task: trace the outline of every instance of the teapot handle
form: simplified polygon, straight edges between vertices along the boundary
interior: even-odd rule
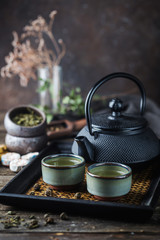
[[[89,92],[86,99],[85,104],[85,115],[87,122],[88,128],[91,135],[93,135],[91,124],[91,115],[90,111],[91,101],[93,96],[99,87],[106,82],[112,79],[117,78],[126,78],[132,80],[139,88],[141,94],[140,107],[140,114],[143,115],[145,110],[146,100],[146,96],[144,87],[140,80],[136,77],[130,74],[121,72],[116,72],[118,73],[113,73],[108,75],[97,82]]]

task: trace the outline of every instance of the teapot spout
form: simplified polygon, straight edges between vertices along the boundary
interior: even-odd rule
[[[94,160],[94,153],[92,144],[90,143],[86,137],[82,136],[77,136],[75,139],[76,142],[78,146],[78,152],[77,154],[81,156],[85,159],[86,162],[89,162]]]

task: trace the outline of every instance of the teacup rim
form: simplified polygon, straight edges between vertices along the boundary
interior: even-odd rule
[[[61,153],[63,154],[54,154],[48,155],[42,159],[41,164],[46,167],[56,169],[70,169],[79,167],[84,165],[85,164],[85,160],[82,156],[73,154]],[[54,166],[46,163],[45,160],[49,158],[55,158],[57,157],[73,157],[77,158],[81,160],[81,162],[77,164],[69,166]]]
[[[132,169],[127,165],[116,162],[106,162],[102,163],[96,163],[89,166],[87,170],[87,174],[92,177],[102,179],[114,180],[123,179],[127,178],[132,175]],[[106,177],[91,173],[89,170],[93,168],[95,168],[101,166],[106,166],[104,165],[114,166],[118,166],[124,168],[128,170],[128,172],[123,174],[124,175],[121,175],[113,177]]]

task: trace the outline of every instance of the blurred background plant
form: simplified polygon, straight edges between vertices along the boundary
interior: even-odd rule
[[[84,101],[81,94],[81,89],[78,87],[74,88],[76,89],[71,89],[69,93],[64,98],[63,96],[61,105],[59,102],[58,106],[59,112],[61,114],[69,114],[73,116],[73,115],[75,116],[84,117]]]

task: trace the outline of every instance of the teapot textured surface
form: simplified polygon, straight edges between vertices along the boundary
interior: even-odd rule
[[[132,163],[142,163],[153,159],[159,155],[160,151],[160,143],[158,138],[148,126],[146,119],[143,118],[143,114],[145,110],[145,105],[146,99],[145,90],[142,84],[139,79],[132,75],[127,73],[114,73],[105,77],[96,83],[89,93],[86,99],[85,106],[85,113],[87,124],[78,134],[73,144],[72,149],[72,153],[80,155],[84,157],[86,161],[103,162],[109,162]],[[128,79],[132,81],[137,85],[139,89],[141,94],[140,107],[140,113],[138,116],[126,114],[123,114],[123,104],[121,100],[116,98],[111,100],[109,103],[110,113],[96,114],[91,114],[90,107],[92,98],[95,93],[100,86],[106,82],[114,78],[121,78],[119,77]]]

